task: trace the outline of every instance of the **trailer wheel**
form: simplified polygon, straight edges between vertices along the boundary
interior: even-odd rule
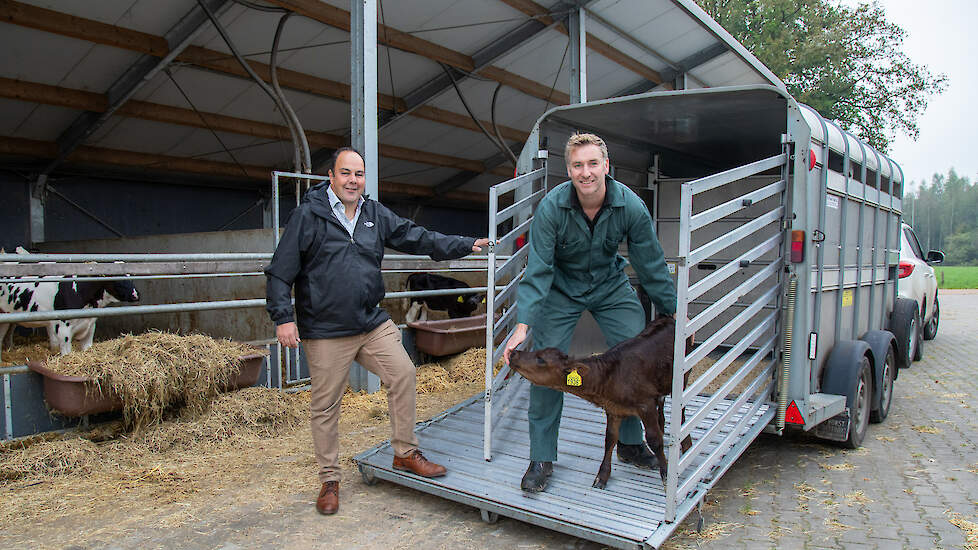
[[[897,339],[897,368],[906,368],[911,366],[912,361],[919,359],[921,354],[920,349],[920,313],[916,301],[904,298],[897,298],[891,317],[891,331]]]
[[[877,410],[871,411],[870,417],[870,421],[874,423],[880,423],[884,421],[888,415],[892,400],[894,384],[894,380],[896,373],[895,356],[891,346],[887,351],[882,368],[879,406]]]
[[[933,340],[936,336],[938,331],[940,310],[939,307],[939,301],[935,295],[934,308],[932,319],[923,327],[923,340]]]
[[[372,486],[376,484],[378,480],[374,475],[372,469],[368,468],[361,464],[359,468],[362,480],[367,486]]]
[[[860,447],[868,430],[869,418],[871,410],[872,384],[872,375],[868,358],[863,356],[858,364],[857,375],[853,381],[855,385],[851,394],[853,399],[849,404],[850,410],[850,422],[848,438],[842,443],[845,447],[853,449]]]

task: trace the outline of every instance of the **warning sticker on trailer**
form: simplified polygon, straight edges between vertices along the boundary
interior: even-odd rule
[[[851,307],[853,304],[853,289],[848,289],[843,292],[842,297],[842,307]]]
[[[840,205],[840,201],[839,197],[832,195],[827,195],[826,200],[826,206],[829,208],[838,209]]]

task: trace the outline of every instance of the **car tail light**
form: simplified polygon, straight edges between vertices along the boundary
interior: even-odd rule
[[[790,259],[792,263],[800,263],[804,261],[804,241],[805,235],[804,231],[798,230],[793,230],[791,233],[791,240]]]
[[[903,278],[907,277],[912,274],[915,266],[912,262],[900,261],[899,264],[899,278]]]

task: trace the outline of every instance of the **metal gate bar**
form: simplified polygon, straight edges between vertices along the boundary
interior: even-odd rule
[[[754,318],[769,304],[777,305],[780,298],[783,232],[779,226],[775,233],[691,286],[689,269],[760,232],[783,220],[787,154],[786,150],[780,154],[697,180],[682,183],[680,187],[679,246],[677,277],[677,326],[674,354],[680,374],[688,375],[698,363],[749,323],[753,323],[748,332],[720,360],[684,388],[685,376],[674,375],[668,426],[669,438],[665,522],[676,521],[678,505],[713,475],[713,470],[740,439],[746,423],[738,421],[731,432],[721,433],[717,427],[726,425],[740,407],[748,407],[752,414],[769,405],[776,359],[777,338],[768,338],[716,393],[704,401],[698,393],[719,376],[751,345],[768,333],[777,333],[777,311],[758,320]],[[692,197],[779,167],[782,171],[779,179],[758,189],[736,194],[735,198],[694,213]],[[779,203],[732,230],[722,230],[720,236],[693,249],[691,235],[771,197],[780,197]],[[721,296],[706,301],[709,305],[690,319],[690,304],[766,254],[776,250],[779,257]],[[718,418],[715,425],[684,454],[678,444],[721,404],[731,402],[725,397],[746,380],[750,380],[748,386]],[[752,292],[762,292],[737,314],[687,354],[686,338],[735,307],[742,307],[740,300]],[[698,399],[701,405],[692,417],[683,422],[685,408]],[[701,463],[698,459],[707,444],[715,446]],[[767,357],[769,362],[757,371]]]
[[[528,173],[491,187],[489,195],[489,258],[488,262],[486,306],[487,310],[484,423],[483,430],[483,456],[486,461],[492,460],[492,439],[494,412],[506,407],[493,405],[493,395],[509,372],[508,366],[504,366],[498,374],[494,374],[494,367],[502,357],[506,343],[515,331],[516,307],[516,288],[525,268],[525,260],[528,256],[528,248],[521,249],[500,266],[496,266],[496,249],[506,249],[514,244],[518,236],[529,230],[534,206],[540,202],[546,193],[545,185],[534,191],[537,182],[546,178],[547,169],[545,160],[542,166]],[[526,219],[502,236],[498,235],[499,225],[511,220],[516,221],[516,215],[525,214]],[[517,196],[513,204],[498,211],[500,196],[513,191]],[[496,281],[511,272],[515,272],[503,291],[496,293]],[[495,322],[496,310],[510,303],[509,308]],[[498,333],[506,333],[499,346],[494,345]],[[523,346],[529,345],[532,340],[529,335]]]

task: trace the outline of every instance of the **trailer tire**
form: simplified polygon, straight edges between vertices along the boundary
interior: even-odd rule
[[[911,366],[912,361],[919,360],[921,355],[920,346],[921,341],[920,326],[920,313],[916,301],[904,298],[897,298],[891,317],[890,328],[897,340],[897,368],[907,368]]]
[[[870,420],[873,423],[880,423],[884,421],[888,415],[892,402],[895,375],[897,370],[895,363],[895,355],[891,346],[887,351],[884,358],[879,379],[880,381],[878,389],[879,396],[879,400],[877,408],[871,411]]]
[[[849,429],[845,440],[839,439],[843,446],[850,448],[858,448],[862,443],[867,432],[872,404],[874,380],[872,367],[873,351],[869,344],[862,340],[841,340],[836,343],[831,352],[822,375],[821,392],[846,397],[846,406],[849,412]]]
[[[854,383],[853,394],[855,398],[850,406],[850,424],[848,438],[842,443],[846,448],[855,449],[860,447],[868,430],[871,405],[872,387],[872,376],[868,358],[864,356],[857,367],[857,375]]]

